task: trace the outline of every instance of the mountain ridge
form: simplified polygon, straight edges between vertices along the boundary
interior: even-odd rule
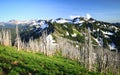
[[[21,24],[24,29],[25,28],[27,24],[29,30],[29,27],[32,33],[31,34],[35,32],[35,30],[37,34],[41,32],[41,30],[45,28],[49,28],[50,24],[52,28],[54,28],[54,25],[53,24],[55,23],[63,25],[62,24],[65,26],[66,23],[69,24],[77,25],[78,28],[76,29],[83,27],[89,28],[87,27],[89,27],[92,33],[90,34],[95,38],[93,38],[99,45],[103,45],[101,44],[101,40],[100,39],[102,38],[98,38],[98,32],[102,33],[104,37],[105,38],[109,40],[110,39],[111,41],[111,38],[113,42],[114,41],[113,39],[117,37],[113,36],[112,35],[116,33],[118,33],[116,32],[120,30],[119,27],[118,28],[115,24],[101,21],[96,20],[90,17],[92,16],[88,15],[87,17],[83,17],[77,16],[71,19],[68,19],[58,18],[54,20],[53,19],[47,20],[28,20],[30,21],[26,20],[27,21],[10,20],[10,21],[6,23],[2,22],[0,23],[1,25],[1,27],[5,27],[4,25],[6,25],[6,27],[13,27],[15,28],[15,25],[20,25],[21,27]],[[111,44],[108,43],[108,47],[111,49],[115,49],[116,45],[115,46],[114,42],[109,43]],[[52,30],[52,31],[53,32],[55,30]],[[22,28],[21,32],[22,30],[24,31]],[[69,33],[67,32],[66,32],[67,34]],[[22,33],[24,34],[23,31]],[[75,33],[74,35],[76,35]],[[86,26],[87,25],[89,26]]]

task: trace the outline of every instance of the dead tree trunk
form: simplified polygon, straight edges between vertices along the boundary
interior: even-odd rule
[[[18,25],[16,25],[16,35],[17,47],[18,52],[20,49],[20,40],[18,28]]]
[[[92,47],[91,38],[90,29],[88,27],[88,45],[89,49],[88,47],[89,55],[89,69],[91,72],[92,68]]]
[[[42,32],[42,42],[44,47],[43,50],[44,48],[43,53],[46,54],[47,54],[47,43],[46,39],[47,35],[47,30],[46,30]]]

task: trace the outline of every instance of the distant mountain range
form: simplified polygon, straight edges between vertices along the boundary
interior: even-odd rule
[[[90,30],[90,31],[92,38],[92,42],[94,45],[101,46],[105,48],[107,48],[111,50],[116,50],[116,49],[120,50],[120,42],[119,44],[120,38],[119,40],[120,36],[120,23],[111,23],[99,21],[92,18],[88,15],[85,19],[85,17],[81,17],[77,16],[71,19],[67,19],[61,18],[46,20],[28,20],[24,21],[10,20],[11,21],[4,23],[6,22],[0,22],[0,26],[4,28],[4,27],[7,28],[15,28],[16,24],[17,25],[21,26],[21,30],[20,28],[21,33],[20,34],[22,39],[24,39],[28,41],[27,39],[33,37],[33,38],[40,37],[42,31],[46,30],[47,28],[47,32],[49,36],[52,32],[55,36],[61,36],[68,39],[79,42],[80,43],[84,42],[83,38],[85,38],[84,34],[88,34],[85,31],[85,29]],[[57,35],[56,33],[57,31]]]

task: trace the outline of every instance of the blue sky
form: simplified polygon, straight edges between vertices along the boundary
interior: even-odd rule
[[[120,22],[120,0],[0,0],[0,21],[8,21],[12,19],[23,20],[40,19],[55,19],[60,17],[65,18],[70,18],[68,17],[73,15],[85,16],[87,12],[88,13],[91,14],[92,17],[98,20],[110,22]]]

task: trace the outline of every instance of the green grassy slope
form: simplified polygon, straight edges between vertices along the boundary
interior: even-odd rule
[[[0,46],[0,75],[101,75],[98,73],[94,72],[90,72],[84,68],[78,63],[74,61],[57,56],[58,57],[53,56],[55,57],[48,57],[42,54],[36,53],[30,53],[32,52],[19,51],[19,52],[15,49],[17,48],[9,47]]]

